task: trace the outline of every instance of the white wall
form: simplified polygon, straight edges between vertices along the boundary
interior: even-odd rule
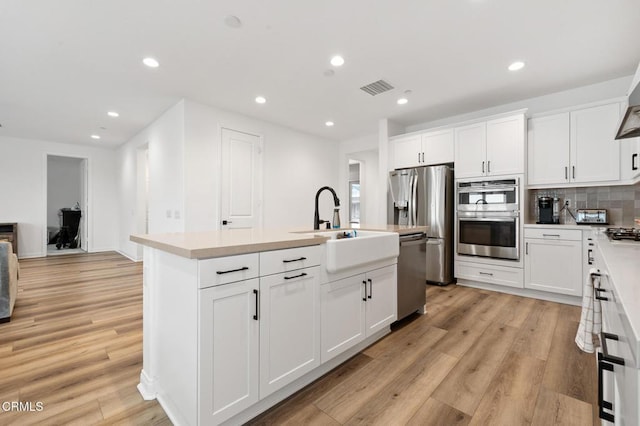
[[[630,86],[632,77],[628,76],[591,85],[538,97],[501,105],[469,113],[421,123],[414,125],[406,126],[405,133],[458,123],[466,121],[511,111],[527,108],[527,115],[530,116],[539,113],[610,99],[621,97],[626,95]]]
[[[134,259],[140,259],[137,245],[129,241],[129,235],[143,233],[141,217],[146,213],[142,210],[144,205],[139,203],[138,196],[140,181],[138,177],[140,163],[138,159],[140,150],[148,149],[149,161],[149,191],[148,195],[149,213],[149,233],[180,232],[185,230],[184,207],[184,101],[180,101],[164,113],[129,141],[121,146],[117,152],[118,169],[117,174],[117,185],[119,197],[121,226],[118,235],[118,248],[124,254]]]
[[[148,145],[150,190],[149,195],[149,233],[213,230],[219,228],[219,180],[221,129],[226,128],[262,136],[264,141],[263,164],[263,223],[265,228],[312,228],[315,191],[325,185],[338,188],[338,143],[311,136],[283,127],[183,99],[118,150],[120,202],[122,206],[119,250],[133,259],[139,259],[138,247],[129,241],[129,235],[141,232],[136,218],[140,215],[137,199],[137,151]],[[322,217],[331,218],[333,202],[329,194],[324,194],[321,201]],[[342,212],[342,220],[347,220],[347,213]],[[166,217],[167,210],[173,215],[170,219]],[[181,218],[175,219],[176,210]]]
[[[0,206],[0,222],[18,222],[19,257],[45,257],[46,229],[47,225],[46,194],[46,178],[47,154],[75,157],[84,157],[88,159],[88,190],[89,194],[88,251],[113,250],[116,246],[116,232],[119,226],[117,212],[117,199],[115,191],[115,154],[113,150],[95,147],[7,137],[0,137],[0,191],[3,195]]]
[[[59,228],[60,224],[60,218],[58,215],[60,208],[73,208],[76,204],[81,202],[81,165],[82,159],[71,157],[48,156],[47,167],[47,227]]]
[[[314,199],[316,191],[325,184],[338,190],[338,143],[304,134],[294,130],[187,100],[185,104],[185,153],[186,229],[190,231],[218,229],[219,217],[219,166],[221,127],[261,136],[264,142],[263,163],[263,227],[268,228],[286,228],[307,227],[311,229],[313,225]],[[333,200],[326,192],[321,198],[321,217],[331,219],[333,210]],[[341,210],[341,221],[347,220],[347,213]]]

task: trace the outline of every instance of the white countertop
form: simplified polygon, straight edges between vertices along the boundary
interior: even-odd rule
[[[635,345],[636,353],[640,353],[640,243],[635,242],[610,242],[606,235],[599,232],[596,236],[596,240],[611,280],[616,291],[620,302],[629,321],[636,340]]]
[[[566,224],[537,224],[533,223],[531,224],[524,224],[524,228],[533,228],[558,229],[581,230],[592,230],[592,228],[609,227],[605,225],[588,225]]]

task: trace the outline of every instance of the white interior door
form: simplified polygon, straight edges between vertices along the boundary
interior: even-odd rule
[[[223,128],[221,138],[221,174],[220,206],[221,211],[220,220],[220,229],[239,228],[261,228],[261,186],[262,160],[261,137],[233,130]]]

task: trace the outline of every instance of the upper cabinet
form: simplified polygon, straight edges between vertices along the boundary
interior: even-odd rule
[[[454,156],[453,129],[442,130],[394,138],[391,143],[393,155],[393,159],[392,168],[397,169],[447,163],[454,162]]]
[[[614,133],[620,117],[621,103],[612,103],[573,111],[533,118],[529,120],[528,148],[528,185],[551,185],[571,183],[592,183],[618,181],[620,177],[620,142],[614,140]]]
[[[524,173],[524,157],[525,123],[523,114],[511,116],[473,124],[455,129],[455,168],[456,178],[494,176]]]

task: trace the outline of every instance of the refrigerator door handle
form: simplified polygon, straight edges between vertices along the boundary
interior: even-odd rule
[[[411,221],[410,226],[417,226],[417,190],[418,176],[415,172],[411,180]]]

